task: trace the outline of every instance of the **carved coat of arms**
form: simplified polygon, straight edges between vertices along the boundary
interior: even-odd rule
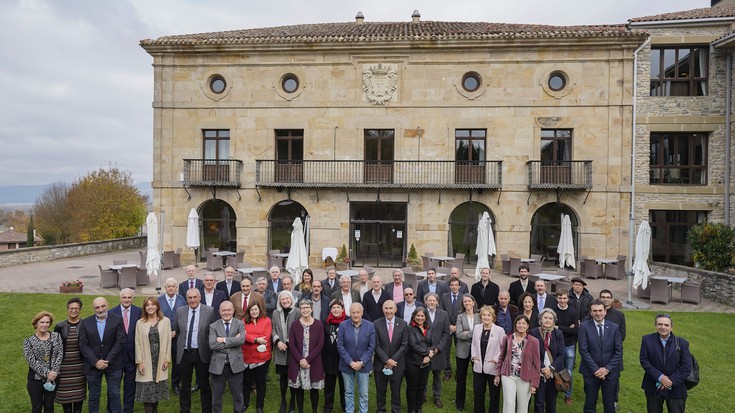
[[[397,72],[396,65],[379,63],[376,65],[365,65],[363,72],[363,89],[368,100],[377,105],[383,105],[394,98],[397,87]]]

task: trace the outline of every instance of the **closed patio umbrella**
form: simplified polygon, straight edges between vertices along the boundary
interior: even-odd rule
[[[147,216],[146,220],[147,238],[147,247],[146,268],[148,276],[160,276],[161,262],[161,258],[159,250],[158,221],[154,212],[150,212]],[[160,278],[157,283],[160,287]]]
[[[635,290],[640,285],[644,290],[648,285],[648,279],[650,274],[650,270],[647,263],[650,251],[651,239],[651,229],[648,220],[643,220],[640,225],[636,236],[635,255],[634,263],[632,269],[634,274],[633,287]]]
[[[303,226],[300,218],[296,217],[292,225],[294,230],[291,233],[291,246],[285,269],[293,276],[294,285],[300,283],[302,273],[308,266],[308,256],[306,251]]]
[[[572,268],[576,268],[576,264],[571,226],[571,222],[569,216],[565,214],[562,214],[561,225],[561,232],[557,249],[559,257],[559,266],[563,269],[566,265]]]
[[[489,267],[489,262],[488,258],[490,245],[489,244],[490,238],[488,234],[490,227],[490,218],[488,213],[484,212],[478,224],[477,231],[477,241],[476,254],[478,258],[475,273],[476,282],[480,280],[480,272],[482,268]],[[493,250],[494,248],[494,241],[493,239]]]
[[[199,217],[196,211],[196,209],[192,208],[188,216],[187,227],[187,231],[186,248],[196,249],[200,247],[199,230]]]

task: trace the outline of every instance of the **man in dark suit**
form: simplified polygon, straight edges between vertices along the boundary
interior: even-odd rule
[[[625,316],[623,312],[617,309],[612,307],[613,297],[612,293],[609,289],[604,289],[599,292],[599,297],[605,305],[606,311],[605,320],[610,321],[618,325],[620,332],[622,341],[624,342],[626,335],[626,327]],[[615,392],[615,397],[616,411],[619,395],[619,379],[618,381],[618,385]],[[621,366],[620,371],[624,371],[624,365],[621,361]]]
[[[204,275],[204,289],[202,292],[202,304],[208,305],[214,309],[214,320],[218,320],[220,318],[219,309],[221,303],[225,301],[229,301],[229,297],[223,292],[215,288],[216,279],[214,273],[209,272]]]
[[[641,386],[645,393],[648,412],[662,412],[664,400],[669,413],[684,413],[687,396],[687,390],[684,380],[690,374],[692,367],[692,359],[688,341],[673,334],[673,321],[669,314],[657,314],[655,322],[657,332],[642,337],[640,353],[640,363],[644,373]]]
[[[209,328],[209,345],[212,350],[209,372],[211,373],[213,411],[222,412],[222,401],[225,389],[225,384],[228,382],[233,401],[233,410],[240,413],[243,409],[244,401],[242,381],[245,367],[241,346],[245,343],[244,325],[242,321],[233,317],[234,313],[234,307],[230,301],[224,301],[218,309],[221,319],[212,323]]]
[[[201,294],[198,289],[194,288],[187,291],[186,299],[189,306],[179,308],[176,313],[176,320],[175,331],[178,338],[177,349],[177,357],[176,361],[179,365],[181,377],[180,394],[180,412],[190,413],[191,405],[191,389],[192,373],[196,370],[197,382],[200,388],[201,408],[202,413],[212,413],[212,397],[209,379],[209,366],[211,355],[211,350],[209,346],[209,327],[214,319],[212,307],[201,304]]]
[[[402,319],[395,316],[396,310],[396,304],[391,300],[386,300],[382,308],[384,316],[375,320],[374,324],[376,336],[375,359],[374,357],[377,408],[377,412],[385,412],[386,396],[388,385],[391,389],[391,413],[401,413],[401,385],[405,371],[405,357],[408,346],[408,324]],[[391,375],[385,375],[386,371],[390,371]]]
[[[316,319],[322,321],[326,320],[329,314],[329,305],[330,299],[322,294],[323,288],[320,280],[313,280],[312,285],[311,292],[301,298],[303,300],[308,299],[312,301],[312,316]]]
[[[461,280],[461,275],[460,271],[458,267],[452,267],[449,274],[449,278],[455,278],[459,279],[460,283],[459,294],[461,295],[470,293],[469,287],[465,282]]]
[[[407,283],[403,281],[403,272],[399,269],[395,269],[392,273],[393,282],[387,283],[384,284],[384,289],[389,295],[393,301],[397,304],[401,303],[404,299],[404,289],[412,287],[411,283]],[[355,287],[353,283],[353,288]]]
[[[159,304],[163,315],[169,319],[171,324],[171,356],[174,361],[177,359],[176,348],[177,350],[177,338],[175,334],[176,312],[178,308],[187,306],[185,298],[177,294],[178,288],[178,283],[176,279],[171,277],[165,280],[165,293],[158,297]],[[170,363],[171,371],[171,379],[172,391],[178,395],[179,391],[180,376],[178,367],[178,363]]]
[[[520,312],[519,308],[512,304],[511,305],[510,293],[506,290],[501,290],[498,296],[498,304],[493,307],[496,315],[495,324],[503,328],[506,334],[510,334],[513,330],[513,326],[515,318]],[[537,326],[529,326],[529,330],[532,328],[539,327]]]
[[[427,294],[431,293],[435,293],[440,298],[444,293],[448,292],[448,288],[446,284],[437,279],[436,272],[435,268],[429,268],[427,271],[427,278],[424,280],[418,283],[416,294],[416,299],[420,302],[424,303],[425,298]]]
[[[382,280],[380,276],[376,275],[372,278],[371,283],[373,288],[365,293],[362,298],[362,302],[364,310],[364,318],[370,321],[373,321],[383,316],[383,304],[392,297],[382,288]]]
[[[123,413],[133,413],[135,398],[135,390],[136,386],[135,377],[136,373],[135,344],[135,330],[137,321],[141,318],[142,311],[141,308],[132,304],[135,295],[135,291],[129,288],[123,288],[119,294],[120,300],[120,305],[114,307],[109,310],[110,314],[115,314],[122,318],[126,336],[126,343],[123,360],[123,374],[122,378],[123,388]],[[108,402],[108,411],[109,409],[109,400]]]
[[[414,291],[411,287],[404,288],[404,301],[398,303],[396,316],[402,319],[408,323],[410,323],[411,317],[413,313],[417,307],[424,307],[423,303],[419,302],[416,298]]]
[[[450,325],[450,338],[445,352],[446,364],[444,379],[445,381],[449,381],[452,375],[451,371],[450,354],[452,343],[456,344],[456,335],[455,337],[457,316],[462,307],[462,297],[460,293],[460,280],[453,276],[449,281],[449,292],[444,293],[440,299],[440,308],[447,312]]]
[[[555,309],[558,303],[555,296],[550,295],[546,290],[546,281],[540,279],[535,282],[534,286],[536,293],[534,294],[534,298],[538,312],[546,308]]]
[[[499,291],[499,286],[490,280],[490,269],[486,267],[481,269],[480,273],[481,279],[472,285],[471,290],[471,294],[477,303],[478,309],[486,305],[492,306],[496,305]]]
[[[186,267],[187,280],[183,281],[179,284],[179,289],[178,294],[185,298],[187,291],[191,288],[195,288],[202,292],[204,288],[203,282],[196,277],[196,268],[193,264]]]
[[[255,287],[255,292],[260,293],[264,297],[265,303],[265,307],[267,315],[270,319],[272,316],[272,314],[275,310],[277,306],[277,295],[274,291],[267,289],[267,281],[266,277],[261,276],[256,280]]]
[[[530,274],[530,270],[527,264],[524,263],[520,265],[518,270],[519,274],[519,279],[510,283],[508,290],[510,295],[510,303],[520,308],[521,304],[517,302],[519,298],[524,292],[531,294],[535,294],[534,283],[530,282],[528,278]]]
[[[241,291],[240,282],[233,279],[236,271],[233,267],[227,266],[224,271],[225,276],[225,280],[217,282],[216,286],[215,288],[224,292],[228,300],[234,293]]]
[[[88,387],[88,407],[90,413],[99,413],[99,408],[103,374],[107,385],[108,410],[112,413],[121,413],[120,384],[122,373],[126,339],[122,318],[113,314],[109,314],[107,300],[101,296],[92,301],[95,314],[81,321],[79,333],[79,346],[83,361],[83,371],[85,375]]]
[[[441,353],[446,351],[449,346],[450,334],[450,326],[448,313],[439,308],[439,296],[433,292],[426,295],[425,303],[428,314],[428,320],[430,327],[428,333],[432,335],[431,343],[436,343],[433,349],[435,354],[440,353],[431,359],[430,367],[433,377],[433,383],[432,387],[433,391],[434,403],[440,410],[443,406],[441,399],[442,373],[446,367],[446,358]]]
[[[322,282],[323,294],[328,297],[331,297],[335,291],[337,291],[340,287],[340,281],[337,276],[335,267],[331,266],[326,268],[327,277]],[[345,308],[349,310],[349,306]]]
[[[351,288],[351,281],[350,277],[345,275],[339,278],[339,284],[340,288],[332,292],[331,297],[330,295],[331,300],[338,299],[342,301],[345,305],[345,309],[349,309],[352,303],[361,303],[361,298],[357,292]],[[324,289],[324,281],[322,285]]]
[[[615,391],[620,374],[620,369],[622,362],[622,341],[619,329],[617,325],[604,319],[606,311],[603,302],[598,299],[592,302],[590,309],[592,319],[584,322],[580,325],[578,336],[579,350],[581,360],[579,370],[584,379],[585,401],[584,412],[595,412],[599,391],[602,390],[604,413],[615,413],[614,401]]]
[[[274,291],[277,294],[284,289],[280,279],[280,274],[281,272],[279,267],[273,265],[269,270],[270,277],[267,282],[267,289]]]

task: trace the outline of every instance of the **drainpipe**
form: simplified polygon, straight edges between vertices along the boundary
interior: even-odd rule
[[[627,273],[627,304],[632,305],[632,284],[633,280],[632,265],[632,261],[634,253],[634,246],[633,241],[635,233],[635,184],[636,158],[637,100],[637,83],[638,53],[651,42],[649,36],[634,52],[634,59],[632,116],[632,141],[631,164],[631,189],[630,206],[628,256],[626,264],[628,269]]]
[[[724,174],[724,201],[723,205],[724,211],[724,224],[730,227],[730,181],[731,167],[730,163],[731,155],[731,135],[732,89],[732,72],[733,68],[732,61],[732,52],[728,51],[726,62],[726,84],[726,109],[725,132],[725,151]]]

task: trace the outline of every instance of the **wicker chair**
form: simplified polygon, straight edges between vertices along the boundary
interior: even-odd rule
[[[213,271],[218,270],[222,268],[222,257],[213,255],[213,253],[208,251],[206,254],[206,269],[210,271]],[[165,251],[164,253],[164,258],[165,256]]]
[[[425,271],[432,267],[432,260],[430,260],[430,257],[425,255],[423,255],[421,256],[423,269]]]
[[[178,247],[174,253],[173,258],[173,267],[180,267],[181,265],[181,258],[182,248]]]
[[[558,280],[556,281],[551,283],[551,291],[555,293],[562,289],[564,289],[568,291],[568,292],[571,291],[572,287],[572,283],[570,281],[564,280]]]
[[[502,273],[508,275],[510,275],[510,260],[508,256],[508,254],[501,254],[500,257],[501,257]]]
[[[142,250],[140,250],[138,251],[140,258],[140,262],[139,267],[141,267],[141,268],[146,266],[147,254],[147,252]]]
[[[108,269],[108,270],[103,269],[100,265],[98,265],[100,273],[100,288],[110,288],[117,287],[118,283],[118,271]]]
[[[135,267],[123,267],[119,273],[119,278],[118,285],[120,289],[126,288],[130,288],[135,290],[137,286],[137,273],[138,269]]]
[[[521,262],[520,258],[512,258],[511,256],[509,263],[510,267],[510,271],[509,275],[513,277],[520,277],[519,268],[521,264]]]
[[[538,260],[538,261],[529,263],[529,273],[532,274],[539,274],[543,272],[543,267],[542,269],[544,257],[543,259],[543,257]]]
[[[136,274],[136,284],[139,285],[149,285],[150,283],[150,278],[147,272],[147,270],[145,266],[144,267],[138,268]]]
[[[464,269],[465,259],[466,255],[461,253],[456,253],[455,256],[455,260],[452,262],[453,266],[458,268],[461,275],[464,271]]]
[[[402,271],[404,275],[404,282],[408,284],[411,284],[414,289],[417,288],[417,277],[415,272],[414,272],[412,267],[404,267],[403,266]]]
[[[583,265],[585,276],[585,278],[593,279],[597,279],[603,277],[602,270],[602,266],[597,263],[595,259],[586,259],[583,261]]]
[[[113,260],[113,265],[123,265],[128,264],[128,260]]]
[[[172,250],[170,251],[164,251],[163,254],[162,265],[162,269],[170,269],[174,268],[174,251]]]
[[[227,266],[231,266],[235,269],[239,268],[243,262],[244,258],[244,251],[239,251],[235,253],[237,254],[236,255],[227,257]]]
[[[579,270],[579,275],[583,277],[585,276],[584,265],[584,260],[588,259],[586,255],[580,255],[579,257],[578,266],[577,266]]]
[[[672,291],[671,286],[668,280],[653,278],[649,280],[651,288],[650,301],[651,303],[656,302],[667,304],[671,301],[672,295]]]
[[[650,299],[651,293],[651,286],[650,281],[645,289],[644,289],[640,286],[637,287],[637,297],[639,298],[646,299]]]
[[[702,282],[701,280],[697,281],[691,280],[683,283],[681,287],[681,301],[696,304],[700,304],[701,300],[701,290]]]

